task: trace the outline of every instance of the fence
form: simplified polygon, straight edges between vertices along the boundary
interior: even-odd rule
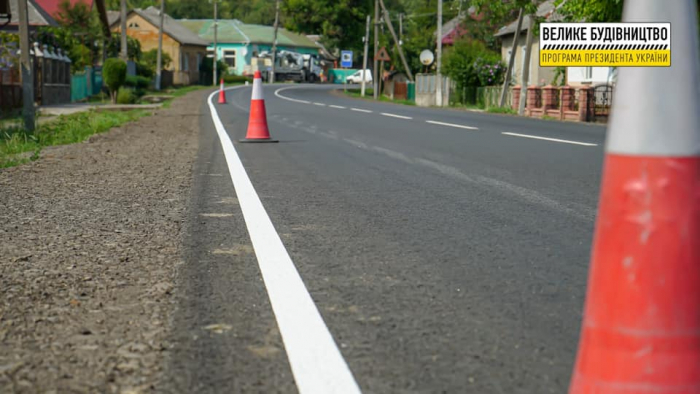
[[[612,86],[602,85],[595,88],[584,86],[578,89],[568,86],[557,87],[549,85],[543,87],[531,86],[527,88],[525,114],[531,117],[542,117],[546,116],[553,117],[563,120],[573,120],[585,122],[606,121],[609,113],[609,104],[612,100]],[[517,111],[520,101],[520,86],[515,86],[513,90],[513,98],[512,108]],[[600,103],[596,96],[596,90],[605,91],[604,102]]]
[[[451,100],[450,104],[453,105],[463,104],[468,105],[475,105],[481,108],[499,107],[502,86],[498,86],[476,87],[470,86],[459,88],[453,83],[452,86]],[[512,88],[509,88],[506,93],[505,106],[512,106]]]
[[[74,102],[82,100],[99,93],[103,88],[102,67],[85,67],[84,71],[79,73],[73,74],[71,78],[70,102]]]
[[[70,59],[59,49],[55,49],[35,42],[30,52],[30,57],[34,87],[34,98],[36,103],[40,105],[47,105],[70,102],[71,92]],[[8,111],[22,106],[22,95],[21,76],[19,70],[19,64],[15,64],[8,69],[0,70],[0,108]]]
[[[437,96],[436,92],[437,90],[437,76],[433,74],[417,74],[415,78],[415,101],[418,106],[436,106]],[[450,104],[450,88],[454,85],[448,77],[442,76],[442,94],[443,98],[442,102],[444,106]]]

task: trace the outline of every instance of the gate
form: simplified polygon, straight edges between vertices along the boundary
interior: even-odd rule
[[[408,96],[407,87],[407,83],[405,82],[394,82],[394,99],[397,99],[406,100]]]
[[[593,121],[600,121],[607,122],[610,112],[613,96],[613,85],[603,84],[605,85],[599,85],[594,87],[590,105]]]

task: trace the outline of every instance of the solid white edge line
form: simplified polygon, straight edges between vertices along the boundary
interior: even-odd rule
[[[559,139],[544,137],[536,136],[523,134],[507,132],[502,132],[502,134],[506,135],[519,137],[536,139],[556,142],[572,144],[586,146],[598,146],[598,144],[592,143],[588,143],[566,140]]]
[[[372,113],[374,111],[364,109],[356,108],[349,108],[353,111],[368,113]]]
[[[398,118],[405,119],[413,119],[412,117],[399,115],[389,113],[385,113],[381,112],[380,114],[385,116]]]
[[[341,109],[345,109],[347,108],[343,106],[333,105],[329,105],[329,107],[334,108]]]
[[[453,127],[465,129],[474,130],[478,130],[478,128],[476,127],[461,125],[436,121],[428,120],[425,122],[428,123],[438,125]]]
[[[230,174],[274,313],[298,390],[301,394],[314,393],[361,393],[360,389],[309,293],[267,213],[244,168],[235,148],[222,123],[212,99],[219,91],[215,91],[207,99],[213,121],[222,146]]]
[[[278,89],[274,92],[275,96],[276,96],[282,99],[294,102],[302,103],[307,104],[311,104],[311,102],[310,101],[302,100],[295,99],[284,96],[278,93],[285,90],[291,89],[293,87],[286,87]]]

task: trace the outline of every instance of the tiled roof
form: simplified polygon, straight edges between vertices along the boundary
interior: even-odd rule
[[[66,0],[32,0],[44,9],[47,13],[55,18],[59,10],[59,4]],[[71,5],[74,6],[79,2],[86,4],[92,10],[93,0],[70,0]]]
[[[37,4],[36,0],[28,0],[28,16],[29,24],[33,26],[58,26],[58,24],[54,18],[39,5]],[[18,4],[17,0],[9,0],[11,16],[10,25],[18,25]]]
[[[176,20],[165,14],[164,17],[164,24],[163,29],[164,33],[171,37],[175,40],[182,44],[189,45],[195,45],[206,46],[208,43]],[[139,15],[153,25],[157,27],[159,26],[159,9],[151,6],[144,10],[142,9],[136,9],[129,11]],[[120,12],[116,11],[108,11],[108,21],[111,27],[119,23],[120,19]]]
[[[272,44],[274,37],[274,28],[270,26],[243,23],[237,20],[218,20],[217,39],[219,43],[241,43]],[[191,20],[183,19],[177,21],[182,25],[198,35],[204,40],[208,42],[213,42],[214,38],[213,20],[209,19],[201,20]],[[308,38],[302,35],[291,32],[281,27],[278,31],[278,45],[284,46],[314,48],[318,48],[316,44]]]
[[[556,12],[556,8],[554,4],[554,0],[547,0],[540,4],[535,15],[539,17],[544,17],[546,21],[551,22],[559,21],[563,19],[562,15]],[[510,34],[514,34],[517,27],[517,19],[506,26],[499,29],[495,36],[502,36]],[[527,31],[531,25],[531,21],[529,15],[526,15],[523,19],[523,23],[521,27],[521,34]]]

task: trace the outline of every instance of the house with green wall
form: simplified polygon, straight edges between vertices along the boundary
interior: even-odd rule
[[[243,23],[238,20],[218,20],[217,39],[217,58],[227,63],[229,74],[244,75],[249,73],[252,58],[265,51],[271,51],[274,38],[274,27]],[[319,48],[316,43],[305,36],[291,32],[279,27],[277,38],[277,49],[293,51],[306,54],[319,54]],[[178,21],[181,25],[195,33],[205,41],[209,43],[208,51],[213,51],[214,45],[214,21],[210,19],[197,20],[182,19]]]

